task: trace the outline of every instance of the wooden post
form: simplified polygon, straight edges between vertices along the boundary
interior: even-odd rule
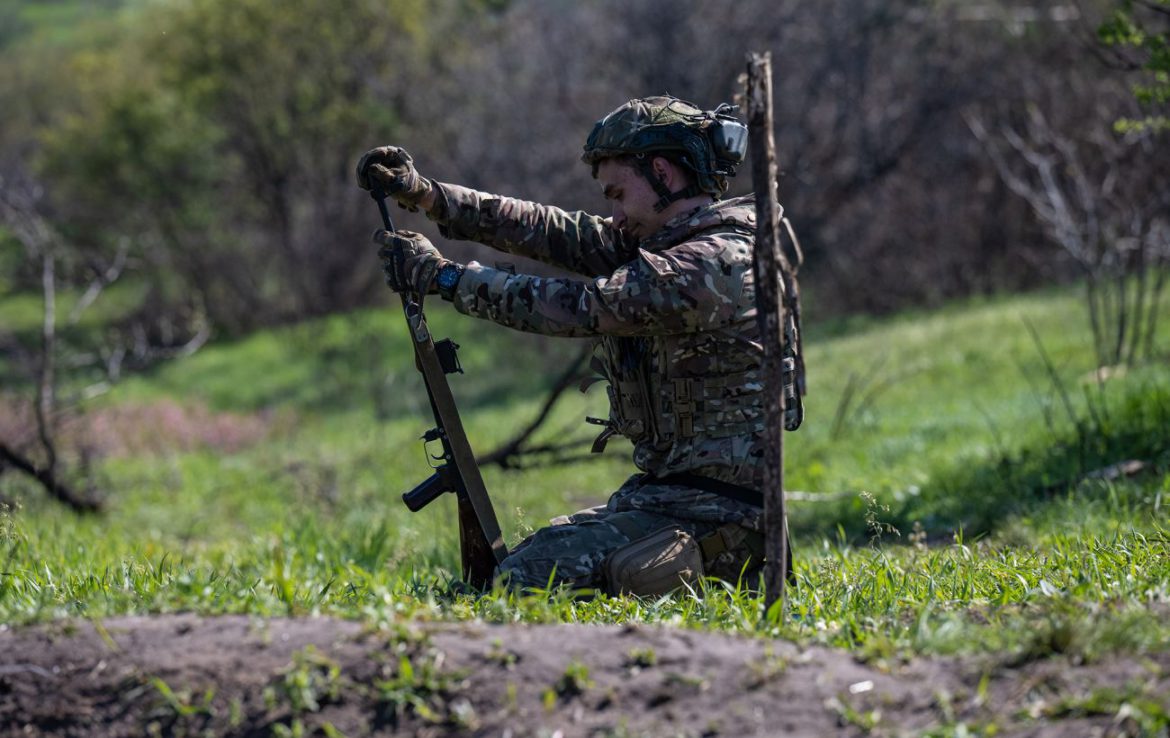
[[[788,551],[783,469],[784,398],[783,387],[783,306],[780,283],[779,225],[780,215],[777,193],[777,167],[774,141],[771,54],[748,54],[745,97],[753,180],[756,201],[757,229],[753,268],[756,288],[757,315],[763,349],[765,412],[766,417],[764,471],[765,598],[765,616],[771,613],[776,602],[781,602],[781,614],[786,611],[785,589]]]

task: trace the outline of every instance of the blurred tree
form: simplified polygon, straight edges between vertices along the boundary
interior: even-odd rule
[[[12,468],[34,479],[54,498],[80,512],[90,512],[100,509],[101,503],[93,492],[88,474],[83,473],[88,491],[79,494],[65,477],[77,475],[65,471],[61,462],[62,452],[58,437],[62,408],[59,397],[57,291],[57,268],[61,239],[49,223],[38,212],[38,203],[44,191],[33,183],[0,177],[0,223],[26,251],[28,260],[39,265],[42,302],[42,320],[35,350],[18,342],[5,341],[14,361],[26,365],[32,387],[32,400],[23,404],[31,407],[31,418],[21,439],[0,438],[0,475]],[[82,469],[88,467],[83,456]]]
[[[349,3],[343,12],[326,0],[299,0],[278,4],[260,0],[196,0],[176,6],[162,6],[140,24],[136,36],[113,47],[75,56],[79,94],[72,114],[62,117],[46,135],[42,169],[59,203],[71,203],[67,215],[73,234],[89,234],[90,244],[129,233],[155,276],[154,291],[162,303],[177,303],[204,310],[229,331],[351,307],[369,300],[381,281],[368,259],[368,207],[353,184],[352,166],[369,141],[388,137],[398,124],[398,111],[423,41],[422,4],[413,0]]]
[[[1135,97],[1150,113],[1142,118],[1123,118],[1118,121],[1120,131],[1150,128],[1161,131],[1170,130],[1170,119],[1165,112],[1170,99],[1170,0],[1122,0],[1109,17],[1097,30],[1102,42],[1116,52],[1115,58],[1128,70],[1142,70],[1145,80],[1133,86]]]
[[[968,110],[968,122],[1008,189],[1028,206],[1044,234],[1076,268],[1086,285],[1086,311],[1094,341],[1095,359],[1102,367],[1154,357],[1158,314],[1170,264],[1170,152],[1158,144],[1158,125],[1114,125],[1120,114],[1134,121],[1141,115],[1139,103],[1130,93],[1124,76],[1113,75],[1090,54],[1080,59],[1070,56],[1076,47],[1071,45],[1057,57],[1065,63],[1019,71],[1015,97]]]
[[[594,3],[515,2],[497,22],[473,29],[468,53],[438,73],[429,116],[444,128],[447,147],[416,151],[424,171],[494,191],[574,207],[605,209],[577,156],[594,120],[629,98],[669,91],[709,108],[734,96],[747,51],[771,50],[776,68],[777,142],[782,172],[781,199],[797,226],[810,257],[805,275],[815,311],[888,310],[976,291],[1018,288],[1060,275],[1027,210],[1007,192],[960,116],[964,107],[1011,94],[1015,69],[1045,63],[1044,48],[1068,43],[1042,17],[1027,38],[1016,37],[1002,24],[959,21],[957,4],[891,0],[827,0],[814,7],[798,0],[743,0],[727,5],[695,0],[600,0]],[[748,177],[733,181],[733,194],[746,192]]]
[[[29,26],[22,16],[20,6],[14,3],[6,3],[0,6],[0,49],[4,48],[12,42],[27,33]]]
[[[67,238],[60,279],[80,283],[126,248],[128,270],[149,277],[137,319],[157,343],[186,340],[201,314],[229,333],[372,302],[385,294],[369,253],[370,203],[352,184],[352,166],[363,150],[385,142],[405,145],[428,176],[563,206],[604,211],[606,206],[577,157],[593,121],[629,98],[668,91],[710,108],[736,94],[746,51],[772,51],[775,67],[781,198],[808,252],[805,282],[812,312],[885,311],[974,292],[1022,288],[1074,274],[1075,261],[1045,241],[1042,219],[1006,183],[963,119],[971,110],[1022,110],[1029,98],[1021,79],[1052,95],[1092,95],[1104,71],[1073,33],[1069,6],[1030,6],[1027,14],[1009,3],[899,0],[739,0],[728,5],[691,0],[507,0],[358,0],[342,8],[325,0],[179,0],[163,3],[128,3],[119,23],[48,53],[30,47],[0,57],[0,166],[27,169],[33,159],[49,195],[46,215]],[[1066,130],[1090,101],[1075,97],[1045,113],[1054,130]],[[457,258],[499,258],[464,244],[439,244]],[[15,280],[35,288],[38,270],[25,263]],[[1145,176],[1158,162],[1134,160],[1135,172]],[[1165,0],[1132,0],[1133,13]],[[738,178],[733,193],[746,192],[747,177]],[[1093,8],[1119,0],[1085,0]]]

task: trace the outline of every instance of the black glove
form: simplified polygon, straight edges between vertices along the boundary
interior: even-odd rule
[[[417,211],[419,202],[431,192],[433,186],[429,180],[420,176],[413,164],[412,157],[402,148],[391,146],[385,146],[370,150],[363,155],[357,164],[357,180],[360,187],[367,190],[377,190],[397,200],[400,205],[413,211]]]
[[[374,241],[382,246],[379,252],[387,284],[395,291],[424,295],[438,291],[434,279],[443,265],[449,263],[425,236],[411,231],[400,231],[392,232],[380,230],[374,233]]]

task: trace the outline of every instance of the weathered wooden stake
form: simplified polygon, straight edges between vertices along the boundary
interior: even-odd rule
[[[783,305],[780,286],[779,227],[780,212],[777,195],[777,168],[774,139],[771,54],[748,54],[745,97],[748,122],[753,184],[756,200],[757,230],[753,269],[755,278],[757,311],[763,349],[766,419],[764,472],[765,577],[765,614],[770,614],[777,600],[781,603],[781,613],[786,612],[787,532],[783,469],[784,398],[783,387]]]

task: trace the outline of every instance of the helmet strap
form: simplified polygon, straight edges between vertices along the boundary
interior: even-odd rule
[[[639,170],[659,196],[659,200],[653,206],[654,212],[662,212],[672,203],[678,200],[697,196],[702,194],[702,190],[694,183],[679,191],[672,193],[654,171],[652,164],[652,157],[645,154],[639,154],[636,158]]]

